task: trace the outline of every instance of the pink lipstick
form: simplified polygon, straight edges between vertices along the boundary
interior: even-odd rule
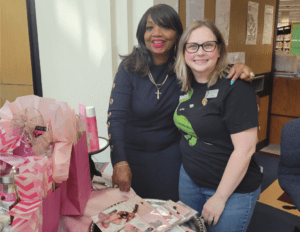
[[[157,48],[157,47],[161,47],[164,46],[165,43],[161,40],[153,40],[152,42],[153,46]]]

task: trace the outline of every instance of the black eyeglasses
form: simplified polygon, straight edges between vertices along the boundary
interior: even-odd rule
[[[196,53],[199,49],[201,46],[202,48],[205,52],[211,52],[215,50],[218,43],[217,41],[208,41],[206,42],[201,44],[193,43],[185,43],[185,50],[189,53]]]

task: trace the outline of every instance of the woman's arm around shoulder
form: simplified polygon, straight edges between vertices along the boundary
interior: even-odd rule
[[[239,78],[248,82],[251,82],[253,79],[255,75],[252,70],[251,68],[246,65],[242,63],[237,63],[231,68],[227,78],[230,79],[232,78],[231,83],[232,84]]]

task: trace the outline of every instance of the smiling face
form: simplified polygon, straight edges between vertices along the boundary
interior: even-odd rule
[[[215,50],[211,52],[205,52],[201,46],[198,51],[194,53],[188,53],[185,49],[184,53],[185,59],[186,64],[190,67],[193,73],[196,80],[200,83],[204,83],[208,82],[210,75],[214,70],[216,66],[218,59],[220,56],[218,46]],[[217,38],[209,28],[205,26],[201,26],[203,27],[196,28],[191,34],[187,42],[188,43],[193,43],[202,44],[208,41],[217,41]]]
[[[154,62],[157,65],[166,63],[170,55],[173,46],[177,40],[177,35],[176,31],[170,28],[158,26],[152,19],[150,15],[149,14],[146,25],[146,30],[144,36],[144,38],[145,44],[147,48],[152,54]]]

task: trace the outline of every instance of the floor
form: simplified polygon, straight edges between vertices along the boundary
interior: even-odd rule
[[[273,154],[280,155],[280,145],[274,144],[270,144],[266,147],[265,147],[259,151],[267,152]]]

